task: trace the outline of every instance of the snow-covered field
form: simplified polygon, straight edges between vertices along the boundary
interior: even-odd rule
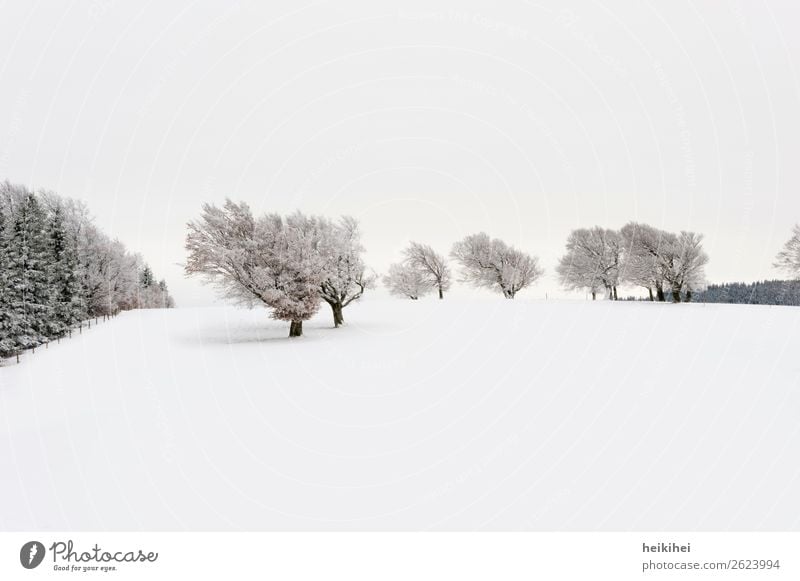
[[[373,529],[768,530],[800,529],[800,308],[567,302],[495,300],[368,300],[346,309],[347,327],[333,330],[327,306],[305,326],[306,337],[288,340],[286,324],[269,320],[265,311],[224,308],[132,312],[0,369],[0,526],[3,530],[228,529]]]

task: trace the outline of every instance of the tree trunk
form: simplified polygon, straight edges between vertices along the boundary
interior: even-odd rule
[[[672,292],[673,302],[676,303],[681,303],[681,293],[679,288],[677,289],[673,288]]]
[[[617,288],[615,285],[613,288],[613,299],[614,301],[618,301],[618,293]]]
[[[592,300],[595,301],[596,299],[596,292],[594,291],[593,290],[591,294],[592,296]]]
[[[687,290],[686,293],[685,298],[685,302],[689,303],[692,301],[692,297],[693,295],[691,290]]]
[[[658,302],[665,302],[666,300],[664,291],[662,285],[661,287],[660,285],[656,287],[657,298]]]
[[[440,300],[443,299],[443,290],[441,286],[439,286],[438,289],[439,298]]]
[[[297,337],[302,336],[302,320],[298,321],[292,321],[290,324],[290,328],[289,337]]]
[[[654,300],[653,289],[649,287],[648,288],[649,295],[649,299],[652,303]]]
[[[343,314],[343,307],[341,303],[334,303],[330,305],[332,309],[333,315],[334,324],[335,328],[337,328],[344,323]]]

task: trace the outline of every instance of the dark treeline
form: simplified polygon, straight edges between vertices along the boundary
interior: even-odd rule
[[[705,290],[697,293],[697,302],[716,303],[800,306],[800,281],[770,280],[751,283],[730,283],[709,285]]]
[[[62,198],[50,192],[33,192],[22,186],[4,182],[0,184],[0,357],[7,357],[64,336],[88,319],[112,316],[123,310],[142,308],[166,308],[174,305],[164,280],[157,281],[148,265],[138,255],[129,253],[121,242],[111,239],[95,226],[85,205],[74,200]]]
[[[770,280],[750,283],[739,282],[733,283],[712,284],[695,294],[695,301],[701,303],[741,304],[787,306],[800,306],[800,281],[794,280]],[[635,296],[628,296],[623,300],[630,301],[646,301],[649,299]],[[671,297],[667,297],[667,302],[672,302]]]

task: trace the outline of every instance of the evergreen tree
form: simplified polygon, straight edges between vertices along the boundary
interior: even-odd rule
[[[168,289],[166,281],[163,279],[161,279],[158,284],[159,291],[160,297],[158,307],[161,308],[174,308],[174,301],[170,295]]]
[[[7,229],[7,217],[4,211],[0,207],[0,358],[9,357],[17,351],[16,334],[16,313],[13,306],[9,266],[10,266],[9,239]]]
[[[81,322],[88,318],[88,300],[84,283],[85,278],[84,273],[84,268],[80,259],[79,233],[80,229],[80,225],[68,220],[67,225],[68,259],[71,263],[73,267],[71,285],[74,290],[71,315],[72,324],[76,324]]]
[[[45,234],[45,214],[34,194],[29,192],[25,197],[15,219],[9,247],[8,286],[13,310],[11,338],[19,350],[37,346],[46,340],[52,323],[52,310],[48,281],[48,252]]]
[[[147,289],[151,287],[155,283],[154,276],[151,269],[148,265],[144,265],[140,275],[140,284],[141,288]]]
[[[50,264],[49,275],[50,297],[52,308],[52,318],[49,335],[55,337],[62,336],[72,325],[80,320],[81,302],[79,283],[77,277],[77,260],[76,249],[68,238],[65,226],[62,206],[57,203],[48,224],[47,239],[49,246]]]

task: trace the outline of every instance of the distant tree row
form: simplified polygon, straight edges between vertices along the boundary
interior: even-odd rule
[[[647,290],[649,301],[691,302],[698,291],[706,290],[705,269],[709,259],[703,248],[703,235],[692,232],[671,233],[642,223],[630,222],[618,231],[599,227],[574,229],[568,237],[565,255],[560,258],[556,271],[563,286],[569,290],[589,291],[594,301],[601,292],[610,300],[618,300],[618,288],[623,285],[638,286]],[[507,298],[513,298],[519,290],[535,282],[543,273],[538,264],[538,259],[509,246],[501,240],[480,233],[468,237],[454,245],[450,255],[461,266],[462,282],[498,291]],[[413,242],[404,251],[404,261],[391,265],[383,282],[393,294],[416,299],[437,289],[440,300],[451,285],[451,274],[445,258],[426,245]],[[752,291],[762,298],[754,304],[795,304],[793,298],[796,286],[790,282],[766,281],[749,285],[738,284],[710,286],[701,299],[706,302],[734,302],[722,299],[727,294],[743,293],[735,302],[745,302],[745,293]],[[774,266],[800,280],[800,225],[796,225],[790,238],[777,256]]]
[[[157,282],[151,270],[138,255],[129,253],[121,242],[109,238],[93,224],[86,207],[81,203],[46,192],[35,193],[24,187],[5,182],[0,185],[0,357],[7,357],[64,335],[87,319],[116,314],[127,309],[171,307],[173,303],[164,280]]]
[[[271,309],[271,317],[290,322],[289,336],[302,336],[302,323],[314,315],[323,301],[331,307],[336,328],[344,322],[343,309],[374,285],[377,276],[365,267],[357,220],[346,216],[336,220],[297,212],[287,217],[269,213],[255,218],[247,204],[227,200],[222,208],[206,203],[199,220],[189,222],[186,243],[188,258],[185,268],[187,275],[201,275],[204,281],[215,285],[223,295],[248,305],[262,304]],[[693,232],[670,233],[645,224],[631,222],[618,231],[598,227],[573,230],[568,239],[565,252],[556,269],[563,286],[572,290],[587,290],[595,299],[600,292],[617,301],[618,287],[624,284],[646,287],[650,301],[689,302],[705,285],[705,267],[709,259],[702,246],[703,236]],[[487,288],[511,300],[519,291],[535,283],[544,273],[537,258],[484,233],[470,235],[454,244],[449,255],[460,267],[460,281],[478,288]],[[424,243],[412,242],[403,252],[403,261],[391,265],[382,281],[392,294],[416,300],[435,291],[442,300],[454,281],[446,257]],[[797,269],[800,229],[796,229],[795,236],[778,257],[781,267]]]
[[[505,298],[513,299],[517,292],[534,283],[543,273],[538,263],[538,259],[515,248],[498,239],[491,239],[485,232],[468,236],[454,245],[449,255],[462,267],[460,280],[477,288],[486,288],[502,294]],[[451,273],[445,257],[428,246],[413,241],[404,252],[404,261],[390,266],[389,272],[384,278],[384,284],[394,294],[414,299],[437,290],[441,300],[452,283]]]
[[[343,309],[363,295],[364,291],[374,285],[376,277],[364,264],[357,220],[345,216],[336,221],[324,217],[308,216],[298,212],[286,217],[269,213],[256,218],[247,204],[227,200],[222,208],[209,204],[204,205],[200,219],[189,223],[186,244],[188,255],[185,271],[188,275],[200,275],[205,282],[212,284],[225,296],[250,306],[261,304],[270,308],[272,318],[290,322],[289,337],[302,336],[302,324],[317,312],[321,303],[325,302],[331,307],[335,327],[344,322]],[[518,291],[531,284],[542,274],[537,259],[480,232],[454,244],[451,255],[461,266],[462,280],[477,287],[491,288],[512,299]],[[391,293],[415,299],[436,290],[441,299],[452,283],[452,275],[445,258],[426,245],[412,242],[404,252],[404,262],[391,266],[383,281]]]
[[[737,283],[713,284],[697,294],[696,301],[706,303],[715,303],[769,305],[800,306],[800,281],[770,280],[751,283]]]
[[[691,232],[670,233],[645,224],[631,222],[618,231],[600,227],[576,229],[570,234],[566,245],[567,253],[560,259],[556,270],[563,286],[570,290],[586,290],[595,299],[599,293],[604,293],[609,299],[618,300],[618,287],[624,284],[642,287],[648,290],[649,300],[665,302],[668,292],[673,302],[691,301],[693,294],[705,284],[705,267],[709,259],[702,246],[703,235]]]

